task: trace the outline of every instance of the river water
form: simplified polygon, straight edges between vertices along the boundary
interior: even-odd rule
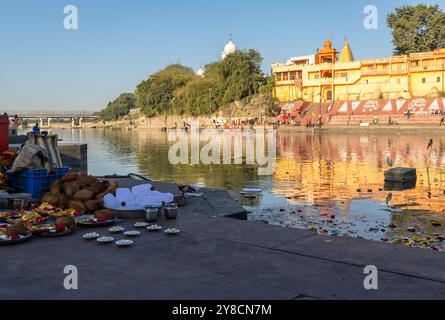
[[[250,219],[283,226],[312,230],[321,234],[329,234],[333,236],[349,236],[442,250],[443,244],[440,240],[445,231],[445,138],[439,134],[401,133],[281,133],[277,136],[275,173],[271,176],[259,176],[256,165],[171,165],[168,159],[168,152],[173,142],[169,142],[166,133],[156,130],[135,130],[131,131],[104,129],[75,130],[68,129],[55,131],[65,143],[88,143],[89,174],[100,175],[137,173],[158,180],[226,189],[248,209]],[[395,166],[417,168],[418,183],[409,190],[391,191],[384,188],[384,171],[388,169],[386,162],[387,154],[395,161]],[[239,192],[248,186],[263,190],[253,199],[246,199]],[[432,151],[427,151],[427,144],[432,137],[434,143]],[[435,226],[433,221],[439,222],[444,226]]]

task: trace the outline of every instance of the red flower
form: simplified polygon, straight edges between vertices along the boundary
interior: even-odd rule
[[[73,217],[78,217],[82,215],[82,212],[78,210],[75,210],[73,214],[75,216]]]
[[[62,232],[66,230],[66,227],[63,225],[56,225],[55,227],[56,233],[58,233]]]
[[[16,240],[20,239],[20,237],[18,233],[16,232],[12,232],[10,236],[12,240]]]

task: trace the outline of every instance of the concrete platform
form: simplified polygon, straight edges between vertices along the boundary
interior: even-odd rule
[[[189,199],[189,205],[180,209],[179,219],[174,221],[159,220],[159,224],[165,227],[177,227],[183,232],[177,237],[170,237],[163,234],[143,232],[132,248],[120,249],[113,245],[101,245],[81,239],[82,234],[93,231],[108,235],[107,229],[80,229],[73,235],[55,239],[37,238],[24,244],[0,248],[2,267],[0,274],[0,299],[199,299],[203,300],[216,299],[420,299],[445,299],[445,254],[430,251],[349,238],[333,238],[321,236],[305,231],[271,226],[260,222],[244,221],[222,217],[208,204],[213,201],[210,195],[210,201],[199,198]],[[63,283],[65,276],[62,271],[66,265],[76,265],[79,273],[79,289],[74,291],[64,290]],[[363,289],[364,269],[368,265],[375,265],[379,270],[379,290],[371,291]],[[134,221],[125,221],[120,224],[131,231]],[[119,239],[125,236],[115,236]]]

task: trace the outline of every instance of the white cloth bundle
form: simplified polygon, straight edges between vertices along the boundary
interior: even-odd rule
[[[116,196],[111,194],[107,194],[104,198],[104,203],[105,207],[109,209],[120,210],[142,210],[146,206],[160,206],[164,203],[170,203],[174,201],[174,196],[169,193],[163,193],[156,191],[152,191],[152,185],[148,184],[136,186],[131,189],[121,188],[117,189]]]

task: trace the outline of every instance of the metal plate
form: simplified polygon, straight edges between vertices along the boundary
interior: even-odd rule
[[[117,221],[117,219],[109,220],[105,222],[86,222],[92,217],[90,216],[80,216],[82,217],[77,217],[76,220],[77,224],[81,226],[86,227],[92,228],[109,226],[115,224]]]
[[[14,240],[0,240],[0,245],[10,245],[22,243],[28,241],[34,235],[30,234],[29,236],[20,239]]]
[[[76,229],[66,229],[65,231],[57,233],[43,232],[35,232],[36,235],[40,237],[60,237],[72,234],[75,230]]]

